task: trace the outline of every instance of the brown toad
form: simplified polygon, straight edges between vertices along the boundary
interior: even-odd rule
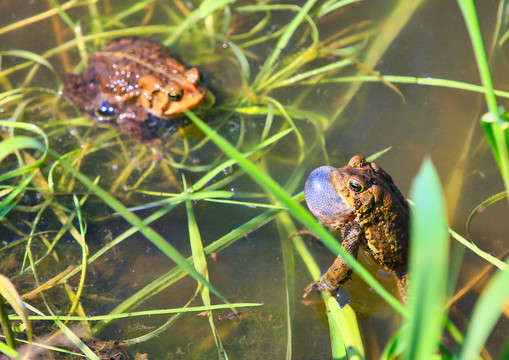
[[[115,123],[125,133],[142,141],[156,122],[174,119],[176,115],[201,103],[207,91],[199,84],[199,74],[197,68],[187,68],[176,60],[174,55],[158,42],[134,37],[121,37],[108,42],[105,50],[96,52],[88,60],[88,65],[82,76],[69,74],[64,81],[63,95],[67,96],[73,100],[80,110],[93,120]]]
[[[338,169],[325,166],[314,170],[309,176],[305,185],[305,196],[308,207],[315,217],[328,228],[340,230],[343,239],[342,246],[355,258],[360,248],[367,252],[381,268],[395,275],[402,299],[406,301],[407,263],[409,236],[409,208],[406,201],[387,173],[375,163],[370,163],[361,155],[354,155],[346,166]],[[339,255],[333,264],[319,280],[306,287],[304,297],[314,290],[322,290],[333,291],[342,286],[350,277],[351,269]]]

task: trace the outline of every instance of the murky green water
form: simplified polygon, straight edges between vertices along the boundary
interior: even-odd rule
[[[328,132],[325,146],[332,166],[342,166],[356,153],[368,155],[392,147],[378,162],[394,179],[400,189],[406,194],[423,158],[431,157],[441,177],[450,214],[450,227],[465,235],[465,222],[474,207],[488,197],[503,190],[502,182],[477,120],[485,109],[481,95],[450,89],[413,85],[398,85],[406,102],[384,84],[368,83],[363,86]],[[93,151],[84,155],[80,170],[92,179],[100,175],[100,185],[122,200],[126,206],[136,206],[157,199],[149,194],[130,193],[131,189],[170,192],[182,192],[182,176],[192,185],[223,155],[193,129],[183,141],[178,139],[162,148],[163,161],[153,163],[154,155],[146,146],[127,139],[100,138],[114,134],[111,130],[86,126],[86,122],[63,121],[78,115],[69,105],[53,103],[55,96],[34,97],[41,107],[29,109],[24,119],[42,126],[50,137],[51,146],[60,153],[82,148],[90,141]],[[284,358],[287,350],[287,304],[280,234],[275,223],[271,221],[217,253],[217,259],[207,261],[211,281],[230,302],[262,302],[264,307],[242,310],[242,315],[234,320],[215,323],[230,359]],[[474,83],[479,82],[470,43],[456,2],[427,2],[418,10],[375,67],[381,74],[442,78]],[[83,307],[87,315],[105,314],[133,294],[173,268],[174,264],[140,234],[135,233],[89,267],[83,295]],[[198,66],[218,94],[218,108],[206,116],[213,126],[225,118],[230,99],[242,91],[241,72],[231,51],[222,41],[208,38],[203,33],[185,33],[174,47],[186,63]],[[295,293],[289,295],[295,303],[292,331],[292,359],[330,359],[330,340],[321,302],[317,296],[301,301],[302,290],[311,280],[302,260],[295,258]],[[156,338],[128,349],[130,353],[147,353],[150,359],[218,358],[207,317],[186,314],[171,328]],[[358,313],[369,360],[376,359],[400,321],[399,316],[355,275],[342,292]],[[266,210],[261,208],[199,201],[193,205],[202,240],[206,246]],[[0,50],[24,49],[40,54],[74,37],[67,26],[50,18],[0,35]],[[269,94],[285,105],[297,100],[300,108],[331,118],[344,102],[347,84],[311,86],[309,92],[301,86],[281,88]],[[317,24],[321,40],[362,21],[373,21],[364,29],[380,31],[391,8],[384,0],[354,4],[340,13],[332,13]],[[507,203],[501,202],[480,214],[472,222],[471,235],[477,246],[497,256],[507,249]],[[102,220],[112,212],[92,195],[82,209],[88,225],[86,238],[91,254],[130,227],[116,216]],[[265,116],[234,114],[221,125],[220,133],[245,151],[259,143],[265,124]],[[299,151],[298,139],[291,134],[258,161],[281,185],[287,181],[298,161]],[[190,255],[186,209],[182,204],[151,226],[186,257]],[[107,327],[98,337],[105,340],[134,338],[161,326],[170,316],[153,316],[121,320]],[[181,307],[192,297],[196,289],[195,281],[185,278],[151,298],[135,310]],[[70,234],[66,234],[57,249],[58,258],[48,258],[38,271],[46,280],[80,261],[82,253]],[[221,189],[233,191],[237,199],[268,202],[257,185],[244,174],[222,185]],[[1,2],[3,17],[0,28],[47,10],[44,2],[36,1],[21,9],[12,2]],[[485,278],[458,301],[451,315],[460,329],[465,328],[474,303],[485,282]],[[466,250],[456,289],[460,289],[487,264],[476,255]],[[497,8],[495,1],[477,4],[485,39],[491,39]],[[232,39],[254,26],[264,16],[237,12],[233,5]],[[269,42],[248,47],[253,78],[275,43]],[[507,318],[502,318],[487,344],[487,350],[495,356],[500,350],[509,328]],[[162,0],[147,10],[147,25],[157,25],[176,9]],[[60,77],[80,60],[76,51],[71,51],[68,58],[57,56],[48,57]],[[73,200],[68,192],[70,177],[61,180],[58,168],[55,173],[57,201],[70,208]],[[60,82],[48,69],[39,69],[30,84],[57,90]],[[291,19],[293,12],[282,11],[271,16],[261,34],[270,34]],[[309,247],[324,270],[332,261],[334,255],[311,240]],[[8,243],[20,237],[9,225],[28,231],[16,218],[2,224],[2,240]],[[122,11],[126,3],[119,1],[99,1],[100,14],[106,16]],[[315,136],[312,120],[294,120],[306,143],[311,143]],[[37,227],[38,231],[60,229],[55,213],[46,211]],[[81,19],[85,32],[90,25],[86,6],[68,12],[74,21]],[[381,282],[396,295],[394,282],[360,257]],[[4,255],[3,271],[14,275],[12,262],[22,260],[22,253]],[[13,86],[20,86],[31,67],[7,75]],[[123,19],[126,26],[137,26],[145,19],[139,15]],[[8,69],[21,60],[6,56],[2,61],[2,69]],[[312,159],[308,170],[326,163],[322,154]],[[507,87],[506,74],[501,67],[497,87]],[[297,49],[307,46],[309,40],[293,39]],[[82,196],[87,190],[77,182],[73,190]],[[369,48],[369,42],[358,41],[361,54]],[[132,164],[134,168],[125,181],[118,180]],[[137,211],[138,217],[145,218],[156,210]],[[322,65],[338,59],[327,57],[317,61]],[[274,128],[284,123],[284,118],[276,116]],[[229,176],[227,172],[217,176],[210,184]],[[24,213],[20,217],[31,222],[34,216]],[[145,37],[163,39],[162,34],[156,33]],[[38,200],[26,198],[26,204],[33,204]],[[68,282],[77,287],[77,276]],[[291,54],[295,49],[287,48],[282,54]],[[39,245],[37,254],[42,254],[45,248]],[[191,11],[195,3],[186,3]]]

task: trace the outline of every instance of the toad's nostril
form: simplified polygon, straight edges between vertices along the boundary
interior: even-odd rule
[[[344,202],[331,180],[331,173],[336,169],[327,165],[314,170],[308,177],[305,184],[305,199],[308,207],[315,217],[325,225],[335,229],[342,218],[348,217],[352,210],[351,206]]]

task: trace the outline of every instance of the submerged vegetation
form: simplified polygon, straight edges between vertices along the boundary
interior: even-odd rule
[[[484,347],[500,315],[508,317],[509,275],[506,254],[489,254],[448,226],[447,214],[457,203],[446,202],[433,162],[425,160],[409,191],[413,205],[410,302],[406,308],[371,271],[341,248],[334,235],[320,225],[302,205],[302,182],[315,165],[330,164],[350,156],[333,153],[329,138],[348,121],[347,107],[360,97],[361,84],[376,81],[405,100],[397,84],[410,83],[485,94],[488,112],[481,121],[506,189],[478,206],[486,207],[506,197],[509,190],[508,121],[496,98],[509,98],[509,93],[494,89],[487,58],[499,53],[508,36],[505,3],[501,2],[494,44],[485,54],[473,0],[458,0],[469,31],[483,86],[453,80],[379,74],[374,69],[415,14],[423,1],[395,1],[391,8],[349,0],[303,1],[302,5],[214,0],[189,3],[148,0],[119,5],[109,1],[70,1],[63,3],[52,0],[48,9],[0,28],[3,39],[34,25],[52,28],[54,46],[39,53],[14,48],[1,51],[0,213],[2,241],[0,259],[0,321],[5,341],[0,343],[0,351],[13,359],[46,352],[55,358],[81,354],[95,360],[105,351],[124,353],[147,352],[148,358],[322,358],[347,359],[384,358],[428,359],[435,356],[447,359],[508,358],[509,338],[497,346],[497,354]],[[103,47],[107,39],[131,35],[156,38],[176,50],[189,65],[198,67],[218,100],[214,107],[195,112],[185,111],[190,122],[155,149],[137,142],[104,125],[92,123],[58,92],[64,72],[81,73],[90,54]],[[317,302],[318,312],[308,311],[305,316],[313,316],[313,331],[306,330],[297,311],[304,284],[319,278],[323,265],[318,265],[313,251],[298,233],[304,226],[330,250],[344,257],[358,276],[402,319],[388,334],[362,336],[362,320],[357,320],[355,304],[340,307],[335,297],[322,293],[325,309]],[[460,248],[469,248],[490,268],[497,268],[477,301],[471,316],[460,325],[449,314],[460,295],[473,289],[474,281],[453,295],[462,257]],[[355,6],[378,6],[385,18],[366,21],[347,21]],[[331,343],[324,346],[326,330],[316,319],[326,313]],[[237,249],[245,239],[258,239],[255,249]],[[294,339],[316,338],[314,346],[301,345]],[[461,245],[450,250],[448,232]],[[282,258],[273,268],[257,263]],[[273,286],[275,268],[283,285]],[[324,92],[326,101],[321,105],[315,95]],[[274,306],[273,292],[282,293]],[[265,272],[259,280],[255,271]],[[385,154],[382,150],[369,160]],[[297,353],[305,346],[308,353]]]

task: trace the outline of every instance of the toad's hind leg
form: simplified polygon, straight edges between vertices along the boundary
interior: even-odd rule
[[[400,294],[401,299],[406,305],[407,303],[408,297],[407,299],[408,283],[408,278],[406,269],[402,269],[394,272],[396,279],[398,290]]]
[[[332,266],[321,276],[320,280],[309,284],[305,289],[303,297],[304,298],[313,291],[321,291],[319,290],[333,291],[339,288],[350,279],[351,273],[351,269],[340,255],[335,260]],[[342,247],[350,253],[355,259],[357,256],[359,248],[360,227],[357,223],[351,226],[347,226],[343,229],[342,234],[343,238]]]

